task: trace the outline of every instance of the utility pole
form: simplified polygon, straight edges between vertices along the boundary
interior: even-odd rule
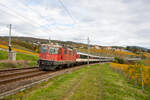
[[[143,93],[144,91],[144,85],[143,74],[143,70],[142,66],[143,68],[142,63],[140,67],[141,67],[140,71],[141,69],[141,76],[142,88]]]
[[[10,23],[9,28],[9,46],[8,50],[9,48],[8,56],[8,60],[15,61],[16,59],[16,52],[14,52],[12,51],[11,42],[11,31],[12,25]]]
[[[51,39],[49,35],[49,45],[51,41],[50,42]]]
[[[90,41],[88,36],[88,67],[89,65],[89,60],[90,48]]]
[[[11,25],[10,23],[9,30],[9,52],[13,51],[12,50],[11,45]]]

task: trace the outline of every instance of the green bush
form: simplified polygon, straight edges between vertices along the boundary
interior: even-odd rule
[[[29,65],[32,67],[34,67],[38,65],[37,62],[38,61],[31,61]]]
[[[121,58],[115,57],[115,62],[117,63],[124,64],[124,60]]]

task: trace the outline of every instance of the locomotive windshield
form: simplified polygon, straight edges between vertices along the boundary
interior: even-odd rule
[[[48,48],[47,46],[41,46],[41,51],[42,53],[46,53]]]
[[[49,49],[49,53],[52,54],[59,54],[59,48],[50,47]]]

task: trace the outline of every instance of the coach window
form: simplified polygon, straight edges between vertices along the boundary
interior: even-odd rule
[[[67,49],[65,49],[64,53],[67,54]]]

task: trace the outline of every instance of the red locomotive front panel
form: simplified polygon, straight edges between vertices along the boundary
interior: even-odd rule
[[[58,48],[46,45],[42,45],[41,47],[40,54],[40,59],[42,60],[55,61],[60,61],[61,59],[61,51],[60,53],[61,49],[61,48],[56,47]]]

